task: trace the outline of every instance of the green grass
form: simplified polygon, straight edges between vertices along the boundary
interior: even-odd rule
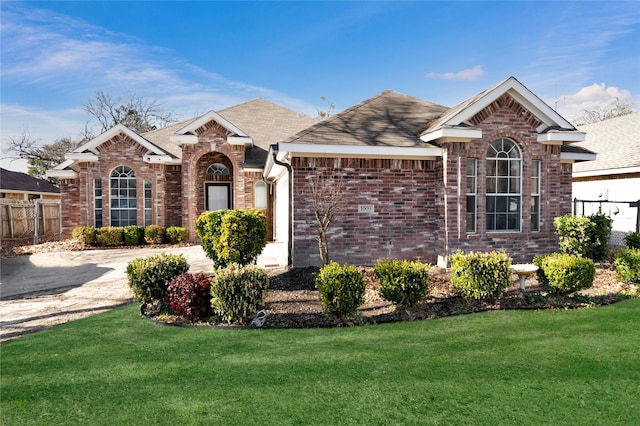
[[[334,425],[457,424],[640,424],[640,299],[631,299],[607,307],[570,311],[498,311],[427,321],[338,329],[279,330],[235,330],[180,328],[155,324],[139,316],[137,306],[131,305],[1,344],[1,424],[149,424],[186,425],[329,424]]]

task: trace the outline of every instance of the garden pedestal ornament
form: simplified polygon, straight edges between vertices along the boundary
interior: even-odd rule
[[[519,276],[520,291],[519,296],[522,299],[524,299],[525,293],[525,281],[526,277],[534,273],[538,270],[538,266],[531,264],[515,264],[510,266],[510,269],[514,272]]]

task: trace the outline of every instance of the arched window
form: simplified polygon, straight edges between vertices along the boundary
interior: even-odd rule
[[[136,181],[135,172],[130,168],[126,166],[118,166],[112,170],[110,177],[110,202],[111,226],[122,226],[137,225]]]
[[[208,168],[206,172],[206,180],[228,180],[230,176],[230,172],[228,168],[224,164],[220,163],[212,163]]]
[[[487,231],[521,231],[521,152],[517,145],[509,139],[501,138],[492,142],[487,149],[486,160],[486,221]]]
[[[267,209],[267,187],[264,181],[260,181],[256,183],[254,193],[254,208],[263,210]]]

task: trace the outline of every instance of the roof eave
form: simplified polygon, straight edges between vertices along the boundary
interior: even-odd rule
[[[470,142],[474,140],[482,138],[482,130],[475,128],[453,127],[449,127],[445,128],[441,128],[431,131],[420,136],[420,139],[425,142],[447,143],[448,142]]]
[[[292,156],[323,157],[347,157],[370,158],[407,159],[424,159],[431,160],[442,156],[442,148],[433,146],[427,147],[408,147],[386,146],[367,146],[345,145],[310,144],[288,143],[280,142],[279,144],[279,152],[285,152]]]

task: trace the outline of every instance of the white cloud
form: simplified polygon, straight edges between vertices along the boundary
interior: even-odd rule
[[[466,80],[471,81],[476,80],[484,75],[484,71],[482,67],[478,65],[472,68],[462,70],[458,72],[439,73],[431,72],[426,75],[427,77],[436,79],[453,80]]]
[[[549,102],[550,106],[556,104],[559,113],[570,121],[573,121],[584,114],[585,110],[593,108],[597,106],[605,106],[617,100],[622,103],[634,105],[637,109],[636,103],[630,91],[613,86],[607,87],[605,83],[595,84],[579,89],[576,93],[560,96],[556,99]]]

